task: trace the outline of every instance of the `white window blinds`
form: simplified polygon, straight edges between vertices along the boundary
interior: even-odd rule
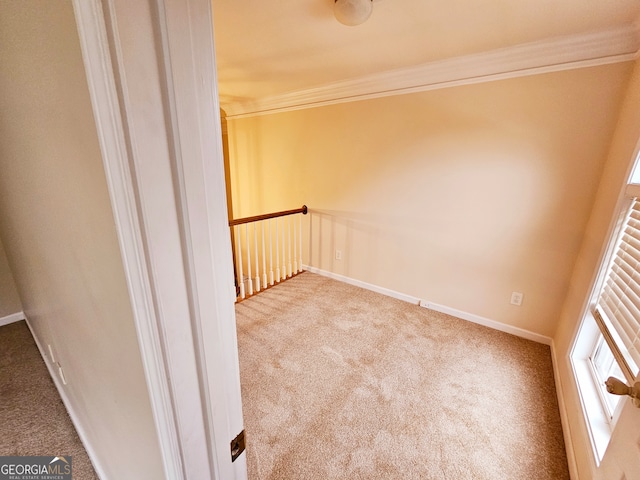
[[[596,318],[605,338],[630,382],[637,376],[640,363],[640,202],[638,198],[634,198],[628,211],[622,228],[620,237],[613,253],[612,260],[596,305]]]

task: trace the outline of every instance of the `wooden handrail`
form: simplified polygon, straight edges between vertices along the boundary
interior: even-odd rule
[[[307,205],[303,205],[301,208],[260,215],[231,220],[229,222],[230,227],[242,224],[258,221],[274,218],[295,214],[301,213],[306,215],[308,211]]]

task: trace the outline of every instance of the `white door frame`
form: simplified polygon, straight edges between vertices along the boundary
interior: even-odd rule
[[[230,441],[243,430],[235,322],[233,274],[227,218],[211,5],[210,0],[73,0],[87,78],[136,326],[166,478],[172,479],[246,480],[246,454],[231,462]]]

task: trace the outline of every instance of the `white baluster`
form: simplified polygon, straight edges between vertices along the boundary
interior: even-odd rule
[[[301,272],[303,268],[302,257],[302,215],[299,215],[299,240],[298,238],[299,244],[299,248],[298,252],[299,256],[299,261],[298,266],[299,264],[299,269]]]
[[[287,277],[286,260],[286,242],[285,240],[286,236],[285,217],[282,217],[282,279],[285,279]]]
[[[265,234],[264,221],[260,222],[261,226],[262,242],[262,282],[263,288],[267,288],[268,283],[267,282],[266,256],[265,247]]]
[[[256,275],[255,280],[256,288],[256,292],[259,292],[261,287],[260,281],[259,260],[258,252],[257,229],[257,225],[255,222],[253,225],[254,238],[255,258],[255,263]]]
[[[247,258],[248,280],[248,285],[249,295],[253,295],[253,285],[251,265],[251,252],[250,241],[248,231],[248,224],[245,224],[245,237],[247,248]]]
[[[243,276],[243,267],[242,252],[241,231],[239,226],[234,226],[234,232],[236,237],[237,251],[237,255],[238,261],[237,263],[239,270],[237,279],[240,292],[240,298],[243,299],[245,298],[245,288]]]
[[[277,218],[275,219],[276,227],[276,279],[279,283],[281,279],[280,263],[279,256],[280,256],[279,241],[278,220]]]
[[[273,257],[272,238],[271,223],[272,223],[270,218],[268,222],[269,228],[269,282],[272,287],[274,284]]]
[[[288,223],[288,276],[291,277],[293,272],[292,270],[291,249],[291,221],[290,217],[287,223]]]
[[[298,259],[297,250],[297,231],[296,226],[295,217],[291,216],[291,221],[293,224],[293,246],[294,250],[293,257],[293,261],[294,273],[298,274],[298,268],[297,257]]]

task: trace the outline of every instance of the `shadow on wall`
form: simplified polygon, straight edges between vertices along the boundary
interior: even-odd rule
[[[378,278],[377,272],[385,271],[385,262],[392,255],[384,255],[384,245],[388,243],[395,245],[401,245],[402,241],[398,233],[400,225],[394,227],[394,223],[398,222],[397,218],[381,215],[367,214],[351,211],[315,210],[310,208],[309,231],[309,236],[307,244],[307,256],[310,266],[334,273],[384,286],[383,278]],[[390,237],[389,231],[397,233]],[[362,263],[363,257],[369,261]]]
[[[398,166],[376,185],[386,186],[386,191],[367,192],[357,204],[361,210],[311,209],[306,247],[310,266],[412,296],[534,331],[541,317],[550,317],[560,304],[566,288],[566,279],[557,272],[568,269],[573,245],[566,242],[573,230],[561,221],[561,200],[551,195],[559,189],[535,163],[522,158],[509,161],[497,155],[482,162],[462,156],[450,162],[432,162],[428,167],[415,165],[413,169]],[[523,307],[514,307],[508,302],[512,291],[524,291],[526,298]],[[416,172],[425,172],[424,181],[418,181]]]

